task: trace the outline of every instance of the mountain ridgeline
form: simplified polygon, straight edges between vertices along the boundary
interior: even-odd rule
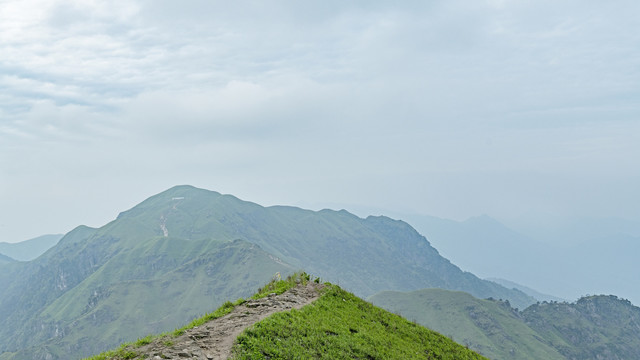
[[[621,360],[640,359],[640,308],[633,306],[629,301],[605,295],[583,297],[574,303],[558,302],[553,301],[534,304],[519,312],[504,301],[475,298],[466,293],[437,289],[424,289],[411,292],[384,291],[369,298],[372,303],[402,315],[440,333],[450,336],[454,340],[494,360],[515,359],[520,360],[558,359],[581,360]]]
[[[56,244],[63,236],[59,234],[51,234],[49,235],[45,235],[24,241],[13,243],[0,242],[0,253],[18,261],[29,261],[34,259],[41,255]]]
[[[518,290],[511,290],[464,272],[439,255],[427,240],[406,223],[384,217],[359,218],[345,211],[324,210],[317,212],[284,206],[264,207],[229,196],[188,186],[177,186],[144,201],[101,228],[78,227],[63,237],[58,244],[36,259],[28,262],[12,262],[2,265],[0,283],[0,359],[71,359],[90,355],[144,335],[169,330],[229,299],[245,297],[277,272],[285,274],[302,269],[335,283],[363,297],[385,290],[407,291],[435,287],[465,291],[481,298],[493,297],[505,299],[522,308],[536,301]]]

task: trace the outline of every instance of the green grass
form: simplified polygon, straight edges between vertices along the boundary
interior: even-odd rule
[[[105,352],[85,359],[86,360],[119,360],[134,359],[138,355],[135,351],[135,349],[148,344],[158,338],[163,338],[162,343],[166,346],[173,346],[174,342],[172,339],[184,334],[185,331],[202,325],[213,320],[224,316],[229,313],[237,306],[244,304],[247,301],[241,298],[233,302],[227,301],[216,310],[201,317],[194,319],[188,324],[169,333],[165,333],[158,335],[150,335],[139,339],[135,342],[122,344],[118,349]],[[305,284],[310,280],[310,276],[304,272],[297,272],[282,280],[279,273],[267,284],[258,290],[251,298],[258,299],[265,297],[272,293],[279,294],[283,293],[301,283]]]
[[[376,307],[333,285],[328,284],[319,300],[299,310],[277,313],[247,329],[239,336],[233,349],[234,359],[422,359],[486,359],[481,356],[443,336],[398,316]]]
[[[538,359],[553,360],[565,359],[560,353],[540,338],[540,336],[526,324],[518,313],[503,302],[477,299],[467,293],[437,289],[425,289],[411,292],[401,292],[385,291],[369,298],[371,302],[388,310],[399,314],[420,324],[445,335],[450,335],[454,341],[465,345],[491,359],[536,360]]]

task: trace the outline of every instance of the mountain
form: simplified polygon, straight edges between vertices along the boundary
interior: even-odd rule
[[[534,240],[511,229],[494,219],[486,215],[470,218],[464,221],[458,221],[443,219],[435,217],[414,215],[406,217],[416,229],[427,237],[433,245],[446,257],[466,270],[484,278],[494,277],[499,278],[506,277],[520,283],[543,289],[545,284],[557,282],[557,272],[548,269],[547,260],[550,250],[546,244]]]
[[[545,222],[538,224],[538,232],[523,226],[519,227],[528,233],[517,231],[486,215],[472,218],[462,221],[456,221],[417,215],[407,215],[405,218],[437,248],[440,253],[462,268],[484,278],[507,278],[511,281],[531,287],[560,298],[575,299],[586,294],[603,293],[616,294],[630,300],[636,304],[640,304],[640,289],[637,285],[636,274],[640,273],[640,263],[635,259],[640,250],[639,226],[634,227],[632,222],[613,219],[598,219],[568,220],[564,225]],[[548,236],[539,238],[534,236]]]
[[[16,260],[9,257],[5,255],[1,254],[0,255],[0,266],[6,264],[12,263],[16,261]]]
[[[507,288],[513,288],[521,291],[528,295],[537,299],[540,301],[546,301],[565,302],[568,300],[542,293],[538,291],[528,287],[508,280],[497,278],[487,278],[486,280],[492,281],[497,283]]]
[[[533,329],[548,343],[553,346],[568,359],[573,360],[607,359],[611,360],[640,359],[640,308],[632,305],[629,301],[611,295],[586,296],[573,303],[550,303],[534,304],[522,312],[522,316],[526,324]]]
[[[33,261],[4,265],[0,277],[0,343],[0,359],[57,359],[84,356],[151,332],[165,331],[227,299],[245,296],[277,272],[285,274],[303,268],[362,296],[367,296],[383,290],[413,290],[426,287],[440,287],[466,291],[478,297],[504,298],[521,307],[535,301],[520,291],[507,289],[463,271],[438,254],[427,240],[406,223],[384,217],[359,218],[345,211],[322,210],[317,212],[284,206],[264,207],[231,196],[187,186],[177,186],[144,201],[101,228],[78,227],[63,237],[57,245]]]
[[[303,273],[285,280],[273,281],[248,300],[240,299],[234,303],[228,302],[215,311],[173,332],[157,336],[148,336],[114,350],[94,356],[87,360],[118,360],[123,359],[180,358],[225,359],[232,355],[234,359],[372,359],[440,359],[470,360],[485,358],[441,335],[374,306],[332,284],[311,281],[310,277]]]
[[[56,234],[54,235],[45,235],[32,239],[16,243],[12,243],[0,242],[0,254],[4,254],[16,260],[23,261],[29,261],[34,259],[41,255],[56,244],[64,235]]]
[[[479,300],[465,293],[436,289],[425,289],[412,292],[382,292],[369,298],[371,302],[388,310],[402,315],[438,332],[449,335],[456,341],[494,360],[519,359],[569,359],[573,360],[622,359],[640,359],[640,308],[634,306],[628,301],[612,296],[596,296],[584,297],[573,303],[546,302],[534,304],[522,311],[512,308],[508,302],[496,300]]]

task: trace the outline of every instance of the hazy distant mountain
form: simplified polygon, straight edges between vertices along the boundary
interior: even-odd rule
[[[9,257],[5,255],[1,254],[0,255],[0,265],[8,264],[16,261],[16,260]]]
[[[563,234],[570,234],[569,229],[576,229],[574,237],[561,240],[535,239],[513,230],[494,219],[487,216],[474,217],[462,222],[425,216],[406,216],[405,218],[438,249],[443,255],[462,268],[484,278],[507,278],[513,281],[555,296],[572,300],[586,294],[609,293],[630,299],[633,303],[640,304],[640,289],[637,285],[637,275],[640,271],[640,263],[636,259],[636,254],[640,254],[640,237],[620,232],[602,236],[616,227],[613,225],[620,224],[620,230],[632,231],[634,228],[630,222],[609,220],[589,224],[585,222],[574,222],[564,228]],[[576,230],[579,225],[584,225],[585,229]],[[544,227],[546,223],[542,222],[539,227]],[[579,233],[583,238],[575,238]]]
[[[406,223],[383,217],[359,218],[345,211],[324,210],[317,212],[281,206],[267,208],[226,195],[187,186],[178,186],[150,198],[131,209],[120,214],[117,219],[98,229],[81,226],[66,235],[55,247],[31,262],[4,265],[0,277],[0,351],[20,351],[14,355],[0,355],[0,359],[65,359],[89,354],[146,334],[170,329],[190,318],[210,310],[224,300],[245,296],[275,273],[303,269],[364,296],[383,290],[410,290],[426,287],[441,287],[467,291],[479,297],[509,298],[515,304],[531,304],[534,300],[520,291],[508,289],[464,272],[439,255],[427,240]]]
[[[540,301],[550,301],[563,302],[568,300],[564,299],[558,297],[542,293],[528,287],[508,280],[497,278],[487,278],[486,280],[492,281],[497,283],[507,288],[512,288],[517,289],[523,292],[528,295],[533,297]]]
[[[56,244],[64,235],[59,234],[54,234],[50,235],[45,235],[32,239],[16,243],[12,243],[0,242],[0,253],[8,256],[16,260],[23,261],[29,261],[34,259],[41,255]]]
[[[477,299],[465,293],[436,289],[425,289],[412,292],[382,292],[368,299],[374,304],[402,315],[438,332],[451,336],[454,340],[494,360],[518,359],[522,360],[553,359],[609,360],[640,359],[640,309],[629,302],[613,296],[592,296],[583,298],[572,304],[555,302],[534,304],[523,311],[517,311],[503,301]]]

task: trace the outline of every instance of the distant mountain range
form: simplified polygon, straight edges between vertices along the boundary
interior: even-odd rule
[[[34,259],[41,255],[56,244],[64,236],[60,234],[53,234],[51,235],[45,235],[32,239],[15,243],[0,242],[0,253],[18,261],[29,261]]]
[[[574,303],[547,302],[535,304],[522,311],[514,310],[507,301],[480,300],[466,293],[437,289],[425,289],[412,292],[382,292],[369,298],[372,303],[402,315],[440,333],[451,336],[454,340],[494,360],[516,359],[520,360],[563,359],[597,360],[601,359],[616,360],[640,359],[640,308],[634,306],[628,301],[612,296],[591,296],[582,298]]]
[[[120,214],[117,219],[98,229],[80,226],[63,237],[55,246],[33,261],[4,264],[0,277],[0,336],[0,359],[70,359],[95,353],[120,343],[151,333],[169,330],[195,316],[211,310],[225,300],[246,296],[278,272],[284,274],[303,269],[363,296],[368,296],[383,290],[410,291],[430,286],[465,291],[481,298],[493,297],[505,299],[522,308],[536,301],[519,290],[506,288],[463,271],[438,254],[425,238],[404,222],[380,216],[363,219],[344,211],[325,210],[316,212],[292,207],[276,206],[267,208],[226,195],[189,186],[178,186],[150,198],[131,209]]]
[[[9,257],[5,255],[1,254],[0,255],[0,265],[11,263],[16,261],[16,260]]]
[[[550,238],[533,238],[512,229],[488,216],[481,216],[462,221],[455,221],[426,216],[409,215],[404,218],[431,242],[443,255],[462,268],[484,278],[502,278],[540,290],[558,297],[573,300],[586,294],[613,293],[640,305],[640,289],[637,278],[640,271],[640,263],[635,259],[640,252],[640,237],[635,235],[638,230],[629,222],[614,219],[574,221],[563,227],[556,225],[557,229],[530,231],[533,236],[550,236]]]

